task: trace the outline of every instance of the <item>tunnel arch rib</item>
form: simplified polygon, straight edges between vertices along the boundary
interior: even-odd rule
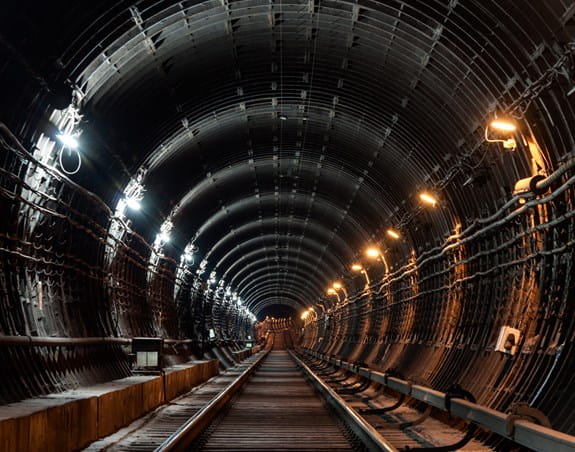
[[[407,377],[422,376],[438,391],[462,382],[484,406],[503,411],[521,401],[543,411],[558,430],[575,434],[575,396],[564,391],[575,358],[573,312],[573,181],[575,54],[575,7],[563,1],[494,0],[314,1],[213,1],[131,0],[86,4],[64,0],[31,8],[10,1],[9,23],[2,19],[1,111],[0,136],[0,338],[115,338],[108,342],[67,348],[35,345],[0,350],[0,357],[27,375],[9,374],[10,384],[0,389],[0,404],[130,374],[129,360],[121,341],[134,336],[162,336],[182,346],[186,358],[240,348],[253,341],[254,325],[265,312],[292,312],[300,346],[382,369],[395,368]],[[501,353],[494,346],[504,326],[520,330],[517,354]],[[513,120],[517,130],[507,135],[488,126],[493,118]],[[77,155],[82,165],[75,174],[64,174],[65,163]],[[61,141],[64,127],[76,137],[79,149]],[[438,199],[434,208],[419,202],[422,190]],[[368,245],[379,249],[371,262],[363,254]],[[300,314],[312,311],[310,322],[300,321]],[[395,239],[386,233],[391,227],[400,234]]]

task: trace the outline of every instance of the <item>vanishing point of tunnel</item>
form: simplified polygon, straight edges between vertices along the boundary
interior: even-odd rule
[[[138,450],[278,450],[575,451],[575,0],[5,0],[0,7],[0,451]]]

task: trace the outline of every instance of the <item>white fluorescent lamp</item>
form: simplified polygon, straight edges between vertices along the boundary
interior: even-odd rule
[[[61,143],[65,146],[71,149],[76,149],[78,146],[78,142],[77,138],[73,135],[72,135],[65,133],[60,133],[56,135],[56,136]]]
[[[137,211],[141,209],[141,204],[139,200],[135,198],[126,198],[126,200],[125,201],[127,206],[132,210],[133,210]]]

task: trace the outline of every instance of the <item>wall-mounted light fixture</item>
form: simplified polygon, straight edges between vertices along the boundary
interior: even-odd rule
[[[366,287],[367,289],[370,285],[370,280],[369,276],[367,272],[363,267],[362,265],[355,263],[351,266],[352,271],[362,273],[364,276],[366,280]]]
[[[192,264],[194,262],[194,258],[192,254],[183,253],[185,254],[183,256],[185,263],[190,264]]]
[[[338,306],[341,302],[340,296],[339,295],[337,291],[331,287],[331,288],[328,289],[326,293],[329,295],[336,296],[337,300],[337,302]]]
[[[340,290],[344,293],[344,301],[348,302],[348,293],[344,285],[339,281],[335,281],[332,285],[332,288],[337,291]]]
[[[517,128],[515,123],[506,119],[497,119],[490,122],[485,129],[485,139],[487,142],[498,143],[502,143],[504,148],[512,150],[516,149],[516,141],[513,136]]]
[[[173,228],[173,222],[169,218],[163,222],[160,228],[160,232],[156,236],[153,246],[156,252],[160,252],[161,248],[170,241],[170,234]]]
[[[137,211],[141,209],[141,203],[138,199],[134,198],[126,198],[125,203],[126,201],[126,206],[132,210],[133,210]]]
[[[373,260],[379,260],[383,263],[386,277],[389,273],[389,267],[385,258],[383,254],[379,249],[379,248],[374,247],[370,247],[366,249],[365,253],[367,257]]]
[[[313,307],[311,307],[309,308],[301,314],[301,318],[306,324],[308,323],[307,320],[313,320],[315,316],[316,319],[317,317],[315,311]]]
[[[57,134],[56,137],[63,145],[70,149],[77,149],[79,145],[78,139],[76,134],[72,134],[64,132]]]
[[[366,256],[372,259],[375,259],[380,256],[380,250],[374,247],[368,247],[365,252]]]
[[[124,218],[126,208],[135,211],[139,210],[143,207],[141,203],[144,197],[145,189],[143,185],[143,181],[146,173],[145,169],[141,168],[135,176],[131,178],[124,190],[122,198],[119,199],[115,215],[117,217]]]
[[[154,241],[153,248],[156,253],[156,256],[162,254],[162,250],[165,244],[166,245],[170,240],[170,236],[169,231],[164,230],[160,230],[160,231],[156,236]]]
[[[426,204],[430,205],[430,206],[434,207],[436,206],[438,202],[437,198],[428,192],[423,192],[419,194],[419,196],[420,200]]]
[[[68,175],[73,175],[79,172],[82,162],[82,158],[78,150],[79,144],[78,138],[82,132],[78,127],[82,117],[79,112],[79,105],[81,96],[76,91],[72,102],[68,107],[60,111],[54,110],[51,119],[59,131],[54,138],[63,145],[58,154],[58,161],[62,171]],[[63,154],[66,149],[66,156]]]

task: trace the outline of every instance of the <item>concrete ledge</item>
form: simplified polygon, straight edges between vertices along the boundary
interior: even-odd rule
[[[204,363],[200,366],[188,367],[190,366],[175,366],[170,369],[166,369],[164,377],[165,385],[165,400],[171,400],[210,378],[218,373],[219,364],[217,360],[211,360]]]
[[[101,388],[94,388],[97,393],[98,407],[97,413],[98,437],[107,436],[163,403],[165,398],[162,376],[146,377],[139,377],[132,377],[107,383]]]
[[[243,349],[245,350],[231,352],[235,361],[242,361],[253,354],[255,352],[251,351],[254,349]]]
[[[35,450],[70,450],[79,448],[89,443],[90,438],[97,435],[97,422],[98,402],[96,397],[90,397],[74,398],[70,396],[48,397],[23,401],[0,409],[0,450],[4,451]]]
[[[0,407],[0,452],[40,450],[44,452],[55,452],[82,449],[95,440],[109,435],[166,402],[190,390],[218,373],[218,360],[211,360],[191,364],[175,366],[165,370],[165,374],[160,376],[134,376],[94,386],[38,398],[30,399]]]

